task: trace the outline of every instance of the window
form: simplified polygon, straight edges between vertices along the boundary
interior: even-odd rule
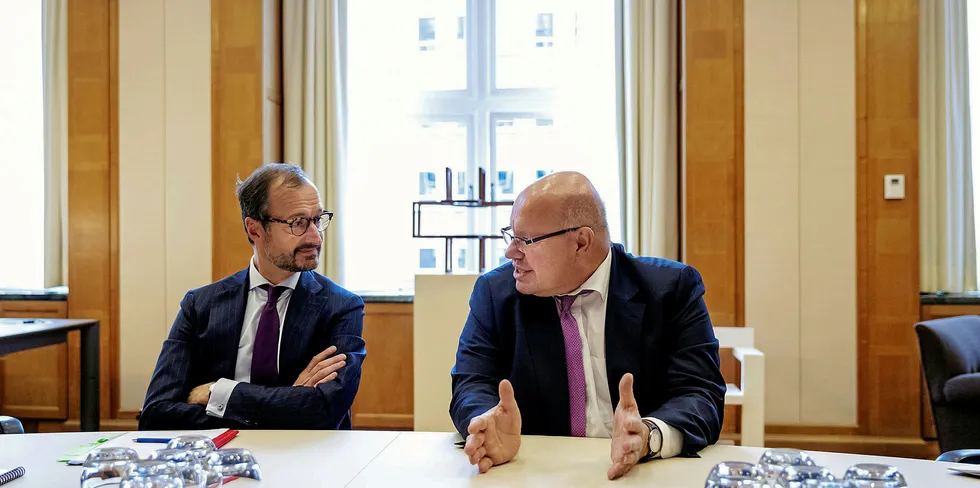
[[[576,170],[589,176],[605,200],[614,241],[620,241],[620,199],[617,124],[615,3],[590,0],[360,0],[348,3],[346,23],[347,111],[346,185],[344,246],[345,286],[356,291],[412,291],[416,273],[442,272],[448,262],[454,270],[475,272],[480,269],[478,241],[455,240],[449,257],[442,239],[412,239],[411,201],[445,199],[448,192],[455,199],[477,198],[480,169],[485,171],[486,194],[489,200],[510,201],[534,180],[555,171]],[[510,222],[510,207],[477,210],[449,207],[427,207],[422,219],[425,234],[444,229],[456,233],[495,233]],[[501,239],[489,240],[482,265],[489,270],[507,261]],[[452,178],[447,182],[445,168],[451,168]]]
[[[553,13],[542,13],[537,15],[537,25],[535,33],[536,38],[535,47],[541,48],[544,47],[553,47]]]
[[[435,18],[418,18],[419,32],[419,51],[429,51],[435,49]]]
[[[967,42],[970,84],[969,82],[969,95],[971,131],[969,136],[971,140],[971,154],[973,178],[974,215],[976,224],[977,249],[980,250],[980,33],[980,10],[980,6],[976,1],[966,2],[968,27]],[[978,260],[978,274],[980,274],[980,260]]]
[[[0,288],[16,288],[39,289],[44,287],[44,216],[45,194],[44,165],[44,135],[42,1],[16,1],[3,3],[0,18],[0,63],[4,73],[0,77],[0,164],[0,207],[8,212],[8,231],[0,239]]]
[[[436,268],[436,258],[435,249],[426,248],[420,249],[419,256],[419,268],[426,269],[432,269]]]

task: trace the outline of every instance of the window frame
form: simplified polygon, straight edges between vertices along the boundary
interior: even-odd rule
[[[467,196],[475,199],[478,194],[478,168],[484,168],[488,176],[487,196],[492,201],[497,200],[496,171],[496,121],[505,118],[537,118],[554,119],[555,89],[529,88],[496,88],[496,14],[497,0],[466,0],[464,38],[466,44],[466,88],[462,90],[425,91],[421,94],[422,102],[413,117],[421,122],[466,120],[468,151],[466,170]],[[465,242],[467,271],[476,271],[479,267],[476,241],[470,240]],[[468,232],[474,232],[477,227],[483,228],[479,215],[468,219]],[[496,212],[490,212],[490,229],[503,227],[496,220]],[[494,263],[492,251],[486,257],[489,266]],[[455,242],[454,249],[463,243]]]

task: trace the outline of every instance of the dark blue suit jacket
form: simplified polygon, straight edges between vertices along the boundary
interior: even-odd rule
[[[657,418],[683,432],[683,455],[692,456],[718,439],[722,425],[725,384],[719,367],[719,348],[703,299],[704,289],[700,274],[692,267],[660,258],[633,257],[617,245],[613,246],[605,328],[605,353],[609,392],[614,409],[619,401],[619,381],[626,372],[634,374],[634,392],[641,416]],[[504,265],[478,278],[470,300],[470,313],[461,335],[452,376],[453,394],[449,410],[457,429],[465,438],[470,420],[498,404],[498,383],[505,378],[511,380],[522,417],[522,434],[570,436],[570,426],[566,366],[563,337],[554,298],[519,294],[516,290],[512,264]]]
[[[249,287],[247,269],[222,280],[187,293],[168,337],[164,343],[149,386],[139,422],[139,430],[203,429],[227,427],[261,429],[351,429],[350,409],[359,385],[362,363],[366,355],[365,343],[362,338],[363,320],[363,300],[315,272],[303,272],[291,297],[283,326],[279,356],[279,385],[272,387],[241,383],[236,386],[226,406],[223,418],[208,416],[204,406],[187,404],[187,399],[192,388],[224,378],[234,379],[238,346],[240,339]],[[335,380],[313,387],[295,387],[291,386],[313,357],[332,345],[347,356],[346,366],[340,369]]]

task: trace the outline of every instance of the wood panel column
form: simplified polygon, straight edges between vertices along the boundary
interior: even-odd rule
[[[918,437],[920,433],[920,363],[913,326],[919,319],[918,67],[919,0],[857,0],[856,5],[857,194],[858,335],[859,423],[861,432],[869,435]],[[883,196],[885,174],[906,174],[906,199],[886,201]]]
[[[69,289],[68,316],[72,318],[92,318],[100,321],[100,406],[102,418],[115,417],[118,407],[118,185],[117,71],[117,0],[69,0],[67,13],[68,113],[68,283]],[[79,418],[79,379],[80,358],[78,333],[72,333],[69,342],[69,418]]]
[[[686,0],[683,13],[684,73],[683,200],[684,204],[682,248],[682,261],[698,269],[702,275],[706,289],[705,300],[714,326],[744,326],[744,225],[743,56],[744,6],[742,0]],[[730,351],[722,351],[722,371],[727,381],[737,383],[739,373]],[[738,431],[737,407],[730,406],[726,408],[724,433]]]
[[[252,251],[244,233],[239,205],[235,193],[236,178],[245,179],[264,162],[263,107],[276,107],[265,103],[265,86],[272,78],[266,79],[263,60],[267,50],[278,50],[278,38],[265,43],[264,35],[268,28],[270,36],[279,32],[274,23],[264,24],[264,14],[278,16],[278,9],[269,6],[278,3],[267,0],[212,0],[212,199],[213,235],[212,276],[217,280],[240,270],[248,265]]]

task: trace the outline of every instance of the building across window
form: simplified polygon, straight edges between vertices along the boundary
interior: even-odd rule
[[[419,250],[419,268],[424,269],[436,269],[436,257],[435,250],[430,248],[425,248]]]

